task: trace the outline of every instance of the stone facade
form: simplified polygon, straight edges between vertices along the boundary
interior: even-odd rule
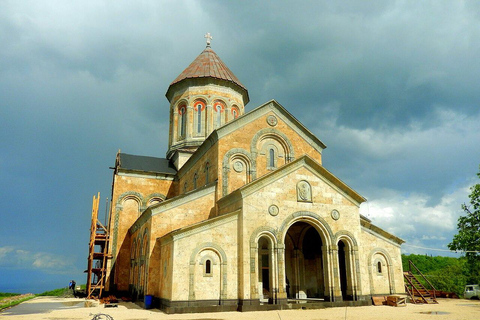
[[[138,156],[117,155],[113,184],[112,207],[109,224],[112,238],[109,249],[113,257],[108,266],[107,291],[129,294],[136,300],[148,295],[154,296],[155,305],[169,313],[232,310],[260,310],[302,307],[322,307],[334,305],[368,305],[371,295],[404,293],[400,247],[403,241],[374,225],[359,213],[359,205],[366,200],[322,166],[322,154],[326,146],[274,99],[245,114],[248,92],[230,72],[224,75],[192,74],[196,61],[208,61],[215,68],[226,68],[208,47],[172,84],[166,93],[170,103],[170,132],[167,159],[148,159]],[[307,304],[292,303],[301,301]]]

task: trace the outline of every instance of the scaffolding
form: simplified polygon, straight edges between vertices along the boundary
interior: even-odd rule
[[[108,254],[108,242],[110,238],[108,229],[98,220],[98,212],[100,196],[100,192],[98,195],[93,197],[91,226],[90,233],[89,252],[88,261],[86,293],[87,299],[100,298],[105,287],[106,277],[106,272],[107,260],[111,258],[111,254]]]

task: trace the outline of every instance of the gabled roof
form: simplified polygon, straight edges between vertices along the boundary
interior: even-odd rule
[[[245,104],[248,104],[248,92],[246,88],[226,65],[212,49],[208,45],[203,52],[170,84],[166,94],[167,98],[169,97],[169,93],[171,88],[182,81],[190,79],[209,78],[219,79],[236,85],[243,94],[246,99]]]
[[[247,196],[286,175],[302,167],[307,167],[324,181],[354,203],[359,206],[361,203],[366,201],[366,199],[351,188],[341,180],[313,159],[307,155],[303,155],[303,156],[281,167],[276,170],[257,179],[232,192],[218,201],[220,207],[222,207],[222,203],[229,203],[231,198],[235,198],[241,196],[242,198]]]
[[[297,131],[302,136],[311,143],[313,148],[320,152],[327,146],[319,139],[279,103],[273,99],[244,114],[233,121],[227,123],[216,130],[219,138],[229,133],[239,127],[249,122],[253,119],[261,116],[271,111],[275,112],[278,116],[283,116],[283,120],[290,124],[291,128]]]
[[[156,215],[163,213],[175,208],[183,205],[192,201],[195,201],[201,198],[214,193],[216,189],[216,182],[212,182],[212,183],[186,193],[178,195],[172,198],[167,199],[159,203],[154,204],[145,209],[138,219],[134,223],[130,228],[129,231],[132,234],[138,230],[142,226],[151,218]]]
[[[304,139],[316,150],[320,153],[326,148],[326,145],[319,139],[298,120],[276,101],[275,100],[271,100],[256,108],[225,124],[221,127],[213,131],[182,167],[180,170],[180,177],[182,172],[186,172],[221,138],[237,130],[241,132],[240,128],[257,118],[262,116],[272,111],[284,121],[298,134]]]
[[[135,171],[140,172],[159,173],[171,175],[175,175],[177,171],[175,167],[168,159],[145,156],[134,155],[123,153],[118,153],[116,163],[116,168],[119,170]]]
[[[393,242],[399,245],[400,245],[406,242],[402,239],[388,232],[377,226],[372,224],[371,221],[362,218],[361,220],[360,220],[362,228],[366,231],[375,234]]]

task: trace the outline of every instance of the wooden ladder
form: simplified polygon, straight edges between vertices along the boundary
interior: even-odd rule
[[[436,290],[433,286],[428,280],[413,263],[412,261],[409,261],[409,271],[404,272],[404,278],[405,290],[414,304],[421,303],[430,304],[434,304],[438,303],[436,296]],[[425,287],[417,278],[412,272],[411,269],[415,269],[418,277],[421,277],[424,281],[430,288]]]

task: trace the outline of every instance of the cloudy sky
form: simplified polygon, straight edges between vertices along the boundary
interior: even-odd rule
[[[445,255],[449,252],[418,248],[444,249],[455,233],[461,204],[468,201],[469,187],[478,182],[476,175],[480,161],[480,3],[472,1],[302,1],[134,1],[4,1],[0,3],[0,162],[1,214],[0,235],[0,291],[39,292],[67,285],[70,278],[84,284],[88,245],[92,196],[100,191],[102,215],[110,190],[115,154],[120,149],[125,153],[165,157],[168,136],[168,102],[164,96],[168,86],[205,48],[204,34],[209,31],[213,35],[212,47],[248,89],[251,99],[247,111],[271,99],[276,99],[325,143],[324,166],[368,199],[360,211],[375,223],[407,241],[402,249],[404,253]]]

